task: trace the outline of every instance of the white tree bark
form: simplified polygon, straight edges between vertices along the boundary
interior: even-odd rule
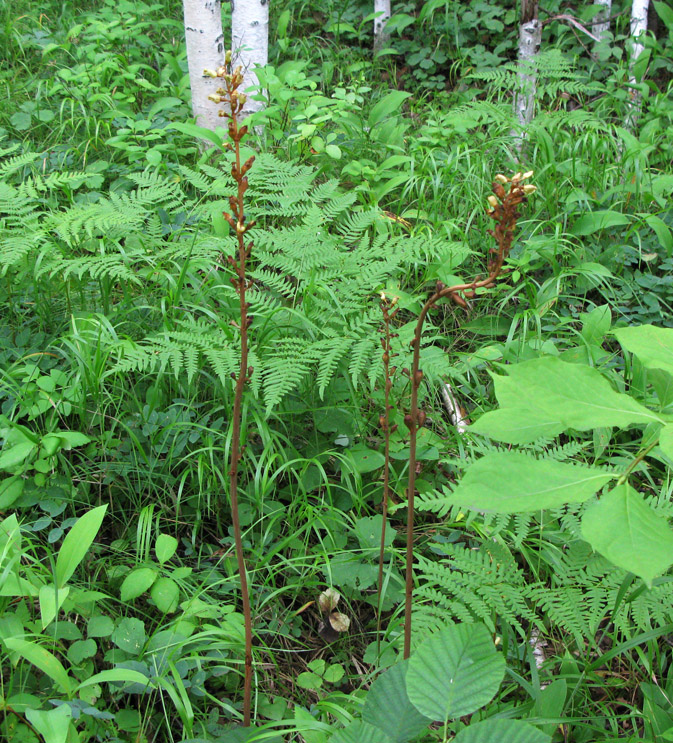
[[[213,94],[221,84],[220,80],[202,75],[205,69],[215,70],[223,64],[225,51],[222,25],[220,0],[183,0],[183,7],[186,44],[192,101],[192,111],[198,125],[213,130],[219,126],[223,126],[223,121],[218,115],[218,107],[208,100],[208,95]]]
[[[242,65],[244,73],[244,82],[242,86],[243,91],[258,84],[254,71],[255,66],[265,66],[268,61],[268,35],[269,15],[268,0],[231,0],[232,10],[232,46],[233,58],[232,63],[234,67]],[[246,116],[263,108],[264,102],[252,100],[250,90],[242,115]]]
[[[629,110],[626,118],[625,125],[628,129],[633,128],[640,112],[641,104],[640,95],[635,88],[637,82],[634,72],[634,66],[644,48],[640,40],[641,35],[647,31],[647,20],[649,4],[649,0],[634,0],[632,4],[630,29],[631,37],[631,42],[630,73],[629,82],[632,87],[630,93]]]
[[[374,43],[373,48],[375,53],[379,51],[387,46],[390,38],[389,34],[385,33],[384,28],[388,20],[391,16],[391,4],[390,0],[374,0],[374,13],[380,13],[374,20]]]
[[[593,0],[593,4],[602,6],[595,16],[592,25],[592,33],[601,41],[610,29],[610,23],[609,19],[611,11],[612,0]]]
[[[540,48],[542,28],[538,15],[538,9],[539,3],[535,0],[522,0],[522,11],[519,38],[518,61],[519,66],[518,83],[514,98],[514,112],[522,130],[529,125],[534,116],[536,95],[536,75],[534,69],[534,62]],[[518,138],[518,148],[522,146],[522,137],[521,134]]]

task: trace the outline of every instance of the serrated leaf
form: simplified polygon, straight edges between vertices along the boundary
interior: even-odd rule
[[[551,737],[529,723],[519,720],[496,718],[471,724],[459,732],[456,736],[453,743],[547,743],[551,742]]]
[[[652,510],[640,494],[625,482],[603,496],[586,511],[582,519],[582,535],[594,549],[616,565],[642,578],[650,587],[654,577],[663,574],[673,563],[673,533],[666,518]]]
[[[469,431],[487,436],[495,440],[511,444],[526,444],[542,438],[552,438],[563,432],[565,428],[563,422],[557,419],[550,419],[549,415],[542,411],[529,407],[523,401],[519,407],[503,407],[488,412],[483,415],[469,427]]]
[[[538,460],[519,452],[490,452],[468,468],[457,488],[451,493],[446,493],[447,502],[479,510],[501,513],[531,512],[546,508],[556,508],[568,503],[578,503],[586,500],[617,475],[595,468],[558,462],[553,460]]]
[[[626,394],[616,392],[605,378],[595,368],[565,362],[555,357],[543,357],[507,367],[508,376],[493,375],[495,391],[501,409],[487,413],[472,425],[471,430],[508,443],[529,443],[542,435],[551,436],[570,428],[581,431],[604,427],[626,427],[632,424],[645,424],[663,421],[659,416]]]
[[[613,332],[622,347],[636,356],[645,367],[655,369],[661,369],[673,375],[673,328],[661,328],[647,324],[639,326],[618,329]]]
[[[455,719],[472,713],[489,702],[497,692],[505,672],[504,656],[495,649],[491,635],[484,625],[475,623],[449,626],[442,629],[419,647],[409,660],[409,667],[406,677],[408,697],[421,714],[434,720]]]
[[[366,697],[362,715],[363,720],[377,727],[387,734],[394,743],[403,743],[416,737],[428,726],[431,721],[419,712],[409,699],[406,688],[406,675],[408,668],[408,660],[403,660],[378,677],[371,687]]]

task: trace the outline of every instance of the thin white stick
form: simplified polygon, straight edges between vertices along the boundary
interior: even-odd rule
[[[456,429],[459,435],[463,435],[467,431],[468,421],[466,414],[462,410],[456,399],[454,392],[450,384],[446,383],[440,389],[442,400],[447,411],[451,423]]]

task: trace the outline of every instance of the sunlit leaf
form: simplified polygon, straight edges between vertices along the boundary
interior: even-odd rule
[[[582,534],[594,549],[616,565],[644,579],[647,584],[651,585],[653,578],[664,573],[673,563],[673,533],[666,518],[652,510],[639,493],[625,482],[601,497],[599,501],[588,508],[582,519]]]

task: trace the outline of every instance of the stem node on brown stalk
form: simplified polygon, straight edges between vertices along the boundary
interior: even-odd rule
[[[238,489],[238,469],[245,446],[241,447],[242,404],[245,385],[249,382],[253,369],[248,364],[248,330],[254,318],[248,312],[250,305],[246,298],[246,290],[251,285],[246,276],[246,262],[250,255],[254,243],[245,244],[244,237],[255,221],[245,224],[244,197],[248,184],[245,174],[255,158],[251,158],[241,165],[241,141],[247,131],[247,126],[239,127],[238,118],[245,102],[245,96],[237,92],[244,79],[240,67],[232,71],[230,62],[232,54],[226,53],[226,64],[210,75],[222,78],[225,84],[218,92],[216,103],[225,103],[225,108],[218,113],[228,119],[228,130],[230,141],[223,149],[233,152],[235,160],[231,167],[231,174],[237,185],[237,194],[228,198],[232,213],[222,213],[237,238],[237,258],[229,257],[228,261],[237,276],[230,279],[239,296],[239,322],[231,322],[240,332],[241,352],[239,370],[231,375],[235,383],[234,405],[232,415],[232,434],[229,464],[229,490],[237,565],[240,578],[245,637],[244,668],[243,726],[249,727],[251,719],[252,664],[252,616],[239,512]]]
[[[424,322],[429,312],[440,299],[447,298],[464,309],[469,309],[466,299],[474,299],[480,289],[491,288],[503,271],[503,265],[510,251],[519,214],[516,207],[526,201],[526,196],[535,192],[536,186],[522,183],[533,175],[531,171],[523,174],[518,172],[512,179],[498,173],[493,184],[493,195],[489,196],[487,215],[496,221],[495,230],[486,230],[496,241],[497,247],[488,250],[488,275],[484,278],[477,277],[471,282],[447,287],[438,282],[434,292],[424,305],[418,317],[412,342],[413,356],[412,370],[409,374],[411,382],[411,408],[404,420],[410,432],[407,495],[407,529],[404,628],[404,659],[408,658],[411,651],[411,624],[413,572],[414,502],[417,467],[416,457],[418,428],[425,422],[425,414],[418,408],[418,393],[423,377],[420,367],[420,350]]]

